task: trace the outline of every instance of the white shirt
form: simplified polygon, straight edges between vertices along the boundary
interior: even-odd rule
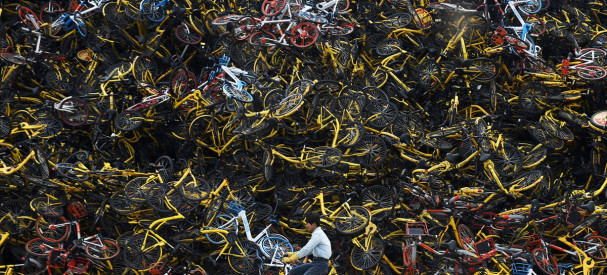
[[[329,239],[321,228],[317,227],[312,233],[312,236],[308,242],[297,254],[300,259],[311,254],[315,257],[318,257],[328,259],[331,257],[331,245]]]

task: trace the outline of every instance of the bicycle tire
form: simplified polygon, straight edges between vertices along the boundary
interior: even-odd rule
[[[59,249],[59,245],[57,244],[50,244],[44,241],[43,239],[39,238],[34,238],[26,243],[26,249],[28,253],[36,257],[43,258],[48,257],[53,249]]]
[[[135,130],[143,125],[145,119],[142,114],[138,111],[130,111],[128,112],[122,112],[117,115],[115,120],[115,124],[116,128],[122,131],[131,131]]]
[[[376,266],[381,260],[384,254],[385,246],[384,242],[380,239],[374,236],[370,238],[367,249],[364,249],[358,246],[354,246],[352,250],[350,255],[351,263],[353,267],[359,270],[367,270],[372,268]]]
[[[150,234],[140,233],[132,236],[127,240],[122,253],[125,263],[129,267],[136,270],[146,270],[154,263],[158,262],[162,256],[162,245],[159,245],[160,241],[154,236]]]
[[[36,122],[35,124],[40,125],[47,125],[41,129],[39,135],[37,136],[44,139],[47,138],[51,138],[56,136],[60,134],[63,129],[63,125],[60,119],[50,118],[39,118]]]
[[[62,242],[67,239],[70,233],[70,225],[67,221],[63,216],[54,217],[55,215],[48,216],[40,215],[36,221],[36,234],[42,239],[46,242],[51,243],[57,243]],[[55,225],[60,224],[60,227]]]
[[[253,17],[249,16],[246,16],[238,20],[233,29],[233,35],[236,40],[241,41],[247,40],[257,29],[257,22]]]
[[[241,102],[248,103],[252,102],[253,100],[253,96],[248,92],[244,89],[244,87],[239,89],[231,84],[226,84],[222,87],[224,92],[229,98],[233,98]]]
[[[310,47],[315,43],[319,36],[319,32],[317,27],[311,23],[307,22],[302,22],[294,27],[291,33],[290,41],[293,46],[304,49]]]
[[[467,72],[468,75],[471,75],[471,81],[477,80],[478,81],[485,82],[490,81],[496,78],[498,73],[498,67],[496,63],[492,59],[483,57],[471,59],[467,69],[468,71],[472,67],[481,71],[479,72]]]
[[[157,184],[153,184],[149,186],[149,190],[146,194],[146,200],[147,204],[153,208],[153,209],[159,213],[166,214],[170,213],[174,210],[168,206],[169,202],[166,200],[169,200],[169,193],[172,189],[172,186],[170,184],[158,183]],[[176,208],[180,207],[177,205],[172,205]]]
[[[560,125],[560,123],[558,123],[549,119],[543,120],[540,124],[545,131],[550,135],[556,138],[561,139],[565,141],[571,141],[574,139],[574,135],[569,128],[564,125]]]
[[[354,121],[350,121],[344,126],[340,128],[337,139],[337,145],[345,148],[349,148],[353,147],[357,144],[361,137],[363,137],[365,133],[365,129],[363,124],[359,122]]]
[[[361,204],[369,209],[370,213],[378,209],[385,209],[393,207],[395,202],[393,198],[393,192],[385,186],[379,185],[374,185],[364,189],[361,194]],[[372,218],[375,221],[381,221],[390,215],[391,211],[383,211],[373,215]]]
[[[390,125],[395,121],[399,114],[398,107],[393,103],[387,100],[372,100],[366,105],[365,109],[367,116],[365,123],[372,128],[377,129],[382,129]]]
[[[607,238],[599,235],[595,235],[593,236],[587,237],[583,243],[584,251],[591,257],[596,260],[603,260],[607,259]],[[589,243],[594,243],[591,248]]]
[[[210,183],[204,179],[190,176],[183,181],[179,186],[178,190],[181,195],[188,200],[198,202],[206,199],[210,196],[211,188]]]
[[[18,14],[21,20],[29,29],[33,31],[37,31],[39,28],[39,20],[37,16],[32,10],[27,7],[23,6],[19,6],[18,10]]]
[[[348,236],[354,236],[358,235],[363,232],[365,228],[368,224],[371,218],[369,211],[365,208],[358,206],[352,206],[348,209],[344,208],[340,208],[339,212],[335,213],[333,223],[337,232],[343,235]]]
[[[73,16],[74,16],[74,19],[73,19],[75,27],[82,37],[87,37],[88,34],[87,25],[83,18],[82,19],[82,15],[80,12],[76,12]]]
[[[8,200],[2,203],[0,207],[0,230],[13,234],[19,234],[25,230],[30,230],[34,225],[36,221],[33,217],[36,217],[35,212],[31,209],[29,205],[29,201],[17,199],[12,200]],[[9,182],[14,185],[21,185],[15,182],[12,180]],[[20,178],[18,177],[12,177],[15,178]]]
[[[548,254],[543,248],[536,248],[531,252],[532,256],[533,264],[533,268],[542,274],[549,275],[559,275],[559,268],[556,261],[553,256]]]
[[[71,126],[80,126],[86,123],[88,119],[89,114],[88,109],[86,103],[81,100],[77,98],[71,98],[62,101],[59,106],[60,114],[61,119],[67,124]]]
[[[317,147],[312,150],[308,155],[308,163],[315,167],[322,168],[328,168],[332,167],[336,165],[340,162],[342,158],[342,154],[340,150],[336,148],[323,146],[321,147]]]
[[[223,205],[224,198],[222,197],[216,197],[208,203],[203,215],[204,221],[204,227],[208,227],[215,218],[216,216],[220,211]]]
[[[45,4],[42,8],[40,12],[39,17],[40,21],[44,23],[49,23],[53,22],[59,18],[64,11],[60,4],[54,1],[49,1],[49,3]]]
[[[114,240],[108,239],[103,238],[100,243],[99,239],[92,240],[86,245],[85,250],[87,256],[95,260],[109,260],[114,258],[119,255],[120,251],[120,247]]]
[[[380,165],[385,159],[387,155],[387,146],[384,140],[374,135],[366,135],[361,138],[353,148],[353,153],[358,156],[356,158],[360,164],[366,167],[371,167]]]
[[[533,37],[537,37],[545,33],[546,31],[546,27],[544,21],[540,18],[534,15],[526,15],[522,17],[524,21],[525,22],[531,25],[531,29],[528,31],[528,35],[532,36]]]
[[[279,236],[270,236],[262,239],[260,245],[260,249],[266,258],[272,258],[275,260],[279,260],[286,256],[286,252],[292,252],[294,251],[293,247],[289,241],[285,237]],[[273,253],[276,251],[278,253]]]
[[[400,12],[402,13],[396,13],[391,15],[387,17],[383,20],[382,21],[383,26],[391,30],[405,28],[413,21],[413,17],[408,13],[404,13]]]
[[[124,187],[124,194],[128,200],[134,203],[141,203],[145,202],[146,193],[149,191],[149,186],[146,186],[148,177],[136,177],[128,182]],[[153,181],[148,184],[153,184]]]
[[[331,28],[328,29],[328,33],[331,35],[338,36],[343,36],[348,35],[354,32],[355,26],[356,25],[349,23],[345,22],[341,22]]]
[[[400,48],[401,50],[403,46],[403,42],[399,39],[393,38],[387,38],[377,43],[375,51],[376,51],[377,55],[384,57],[393,55],[397,53],[400,53]]]
[[[419,84],[423,89],[428,90],[433,90],[437,88],[442,82],[440,78],[441,74],[441,67],[435,60],[431,59],[426,59],[418,65],[417,72],[417,77]]]
[[[8,62],[12,64],[19,65],[23,65],[27,64],[27,63],[26,59],[22,56],[13,54],[13,53],[2,52],[1,54],[0,52],[0,58],[4,59],[3,60]]]
[[[244,254],[245,255],[241,255],[239,250],[237,252],[238,246],[234,245],[229,248],[227,259],[228,257],[228,262],[231,269],[239,274],[248,274],[253,273],[256,269],[257,253],[257,245],[249,241],[245,241],[244,244],[241,244]]]
[[[261,7],[262,13],[267,16],[273,16],[279,14],[284,8],[287,4],[287,0],[264,0]]]
[[[516,147],[510,144],[505,143],[503,148],[504,154],[499,153],[493,150],[491,152],[491,159],[494,164],[494,168],[500,176],[508,177],[513,176],[521,170],[524,156]]]
[[[589,228],[590,227],[600,219],[600,215],[591,215],[593,216],[586,217],[571,230],[571,236],[575,236],[582,232],[584,230]]]
[[[109,204],[112,210],[120,214],[126,215],[136,211],[141,207],[141,203],[135,203],[129,200],[126,196],[124,190],[121,190],[116,192],[110,197]]]
[[[475,245],[474,236],[475,236],[469,228],[469,227],[463,224],[457,225],[458,243],[463,249],[475,253]]]
[[[89,174],[85,172],[81,172],[76,169],[77,165],[72,163],[57,163],[54,168],[57,173],[61,176],[68,179],[81,182],[85,181],[89,179]]]
[[[158,65],[155,60],[151,57],[146,55],[139,55],[133,60],[132,74],[135,79],[136,80],[141,83],[154,83],[158,69]]]
[[[533,14],[537,13],[541,10],[542,6],[542,1],[540,0],[529,0],[531,1],[524,2],[518,5],[519,8],[525,12],[529,14]]]
[[[533,150],[524,156],[523,163],[523,169],[529,169],[535,167],[545,160],[547,158],[548,150],[544,147],[542,146],[538,148]]]
[[[166,15],[165,14],[164,5],[160,4],[164,1],[160,0],[143,0],[140,5],[140,9],[143,15],[151,21],[155,22],[159,22],[163,21]]]
[[[607,77],[607,70],[599,66],[587,65],[583,66],[578,66],[577,69],[577,74],[580,78],[588,80],[596,80],[603,79],[606,75]]]
[[[195,45],[201,42],[202,40],[202,35],[191,26],[190,26],[186,24],[180,24],[175,30],[175,35],[179,41],[187,45]]]
[[[287,96],[281,100],[278,104],[277,108],[274,112],[274,117],[279,119],[284,118],[291,115],[299,109],[303,103],[303,94],[299,93],[295,93]]]
[[[602,110],[604,111],[599,111],[593,114],[590,118],[589,122],[594,126],[601,129],[606,129],[607,127],[607,110]]]

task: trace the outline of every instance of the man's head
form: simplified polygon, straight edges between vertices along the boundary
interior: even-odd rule
[[[309,232],[313,232],[320,224],[320,217],[318,213],[307,213],[305,216],[306,228]]]

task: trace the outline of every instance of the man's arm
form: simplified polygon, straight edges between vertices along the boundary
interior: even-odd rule
[[[308,242],[301,250],[297,252],[297,256],[300,258],[306,257],[306,256],[310,255],[313,249],[319,244],[320,240],[320,236],[317,235],[319,234],[315,234],[313,233],[311,238]]]

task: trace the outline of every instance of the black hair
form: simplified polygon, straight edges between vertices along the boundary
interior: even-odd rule
[[[310,212],[305,215],[305,219],[306,223],[315,224],[317,225],[315,226],[320,226],[320,216],[318,213],[314,212]]]

